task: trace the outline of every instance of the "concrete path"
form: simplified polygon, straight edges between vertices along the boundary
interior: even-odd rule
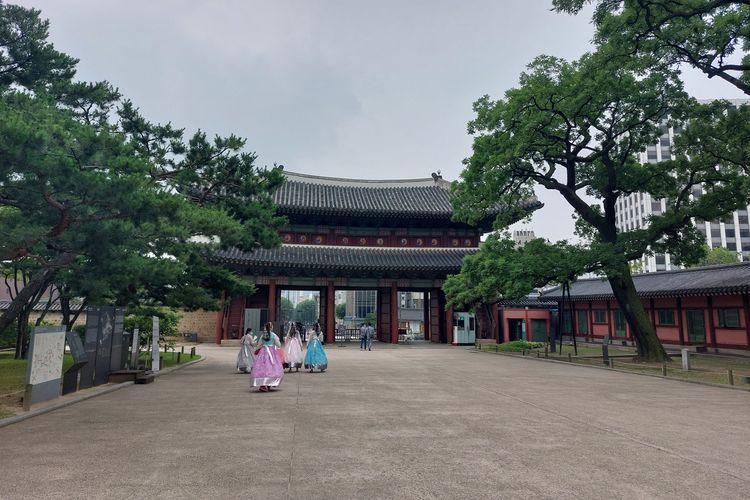
[[[302,372],[286,376],[279,392],[266,394],[248,391],[248,376],[234,374],[235,349],[200,346],[199,350],[208,360],[161,378],[153,385],[129,387],[0,429],[0,454],[3,471],[1,498],[468,498],[747,498],[750,493],[750,397],[749,393],[619,373],[484,354],[447,346],[377,347],[373,352],[361,352],[354,344],[344,348],[329,346],[330,370],[323,374]]]

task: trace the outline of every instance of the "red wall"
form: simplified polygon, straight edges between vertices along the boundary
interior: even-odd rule
[[[542,319],[547,321],[547,334],[549,338],[551,320],[549,310],[545,309],[504,308],[503,309],[502,315],[503,321],[503,337],[502,342],[509,342],[509,320],[516,319],[520,319],[525,321],[525,326],[526,340],[532,340],[531,323],[531,319]]]
[[[674,298],[643,299],[643,304],[649,317],[655,325],[658,337],[666,344],[689,345],[704,345],[712,347],[750,350],[750,298],[742,295],[708,296]],[[626,336],[622,337],[615,337],[615,311],[620,310],[616,300],[602,301],[579,301],[574,304],[576,312],[574,316],[575,330],[580,334],[577,311],[582,310],[587,312],[589,338],[602,338],[609,333],[611,340],[632,340],[630,329],[626,323]],[[531,340],[531,319],[547,319],[548,334],[550,327],[550,312],[544,309],[504,308],[502,313],[503,323],[503,342],[509,341],[509,319],[523,319],[526,323],[526,339]],[[704,320],[705,342],[689,342],[686,312],[691,309],[703,310]],[[720,327],[720,310],[725,308],[738,309],[739,313],[740,326],[734,328]],[[659,323],[658,309],[668,309],[673,311],[674,325],[663,325]],[[604,311],[605,323],[593,323],[595,310]]]

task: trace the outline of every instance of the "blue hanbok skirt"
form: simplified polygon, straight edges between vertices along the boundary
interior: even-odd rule
[[[309,370],[318,369],[323,372],[327,368],[328,362],[324,347],[318,339],[313,339],[308,344],[307,351],[304,360],[304,367]]]

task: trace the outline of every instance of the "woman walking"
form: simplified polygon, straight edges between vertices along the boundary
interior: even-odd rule
[[[244,335],[240,340],[240,350],[237,357],[236,367],[239,372],[246,373],[250,371],[254,363],[254,351],[256,347],[255,339],[253,335],[252,328],[247,328]]]
[[[303,356],[302,343],[298,332],[295,325],[292,323],[289,328],[288,333],[285,339],[283,348],[285,356],[285,362],[284,366],[289,368],[290,373],[293,368],[298,372],[303,363]]]
[[[316,323],[313,331],[310,335],[308,342],[307,350],[304,361],[305,368],[312,372],[316,369],[320,370],[322,372],[326,370],[328,362],[324,347],[321,342],[322,334],[319,323]]]
[[[284,371],[281,358],[278,351],[281,346],[278,336],[273,332],[271,323],[266,323],[264,332],[259,341],[259,348],[255,353],[255,360],[250,375],[251,387],[259,387],[259,392],[268,392],[271,388],[279,386],[283,377]]]

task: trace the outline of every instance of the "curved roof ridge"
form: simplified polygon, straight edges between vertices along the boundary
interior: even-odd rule
[[[431,177],[425,178],[397,179],[363,179],[322,176],[288,171],[284,170],[284,175],[288,181],[311,184],[315,184],[369,188],[413,187],[424,187],[435,186],[443,188],[447,188],[451,183],[439,177],[437,180]]]
[[[719,270],[724,268],[750,266],[750,261],[744,261],[742,262],[726,263],[692,267],[651,272],[637,273],[633,273],[631,277],[640,279],[644,277],[656,276],[660,276],[679,273],[680,274],[695,272],[705,272],[708,270]],[[607,277],[603,275],[602,276],[579,279],[575,280],[575,283],[597,281],[606,281]],[[552,290],[560,287],[559,285],[551,289]]]
[[[348,251],[355,250],[370,250],[395,251],[397,250],[423,252],[428,251],[437,252],[456,251],[454,252],[478,251],[479,247],[420,247],[398,246],[370,246],[348,245],[303,244],[291,243],[283,243],[277,247],[262,250],[272,250],[278,248],[291,248],[308,249],[312,248],[319,249],[345,249]],[[253,253],[251,252],[242,252],[238,250],[238,252],[245,253]]]

